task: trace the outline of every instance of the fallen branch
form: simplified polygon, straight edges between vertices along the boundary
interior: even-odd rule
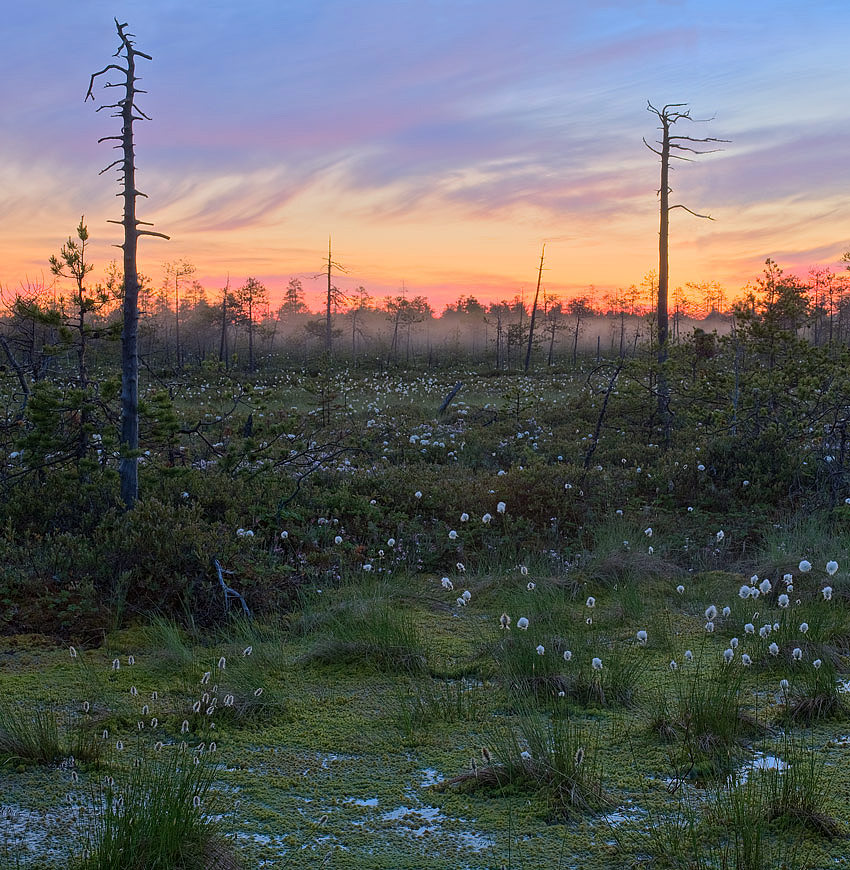
[[[230,600],[234,598],[238,599],[246,616],[250,617],[250,611],[242,595],[227,584],[224,579],[224,573],[233,574],[234,571],[224,570],[218,560],[214,558],[214,565],[218,575],[218,579],[224,593],[225,599],[225,611],[229,609]]]
[[[442,416],[445,412],[451,402],[459,392],[463,386],[463,382],[458,382],[445,398],[438,411],[438,416]]]

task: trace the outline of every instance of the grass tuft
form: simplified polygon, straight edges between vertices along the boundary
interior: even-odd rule
[[[0,763],[15,763],[52,764],[63,756],[60,740],[59,729],[56,714],[49,710],[30,710],[17,706],[10,706],[3,704],[0,708]]]
[[[205,806],[216,768],[204,758],[174,751],[160,756],[143,758],[127,770],[120,782],[108,777],[100,790],[93,796],[94,812],[87,834],[87,849],[75,866],[75,870],[204,870],[208,866],[205,857],[220,839],[207,816]]]

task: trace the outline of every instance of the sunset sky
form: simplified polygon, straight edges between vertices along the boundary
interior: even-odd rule
[[[673,176],[674,200],[716,218],[708,222],[674,211],[671,234],[671,282],[718,280],[732,296],[759,274],[768,255],[792,271],[837,263],[850,244],[850,50],[846,0],[536,0],[279,0],[224,2],[30,0],[5,6],[0,74],[0,284],[13,290],[24,280],[50,279],[48,263],[85,213],[97,266],[119,257],[120,228],[106,221],[121,218],[115,174],[97,175],[114,153],[97,138],[118,133],[118,122],[83,100],[91,73],[105,66],[118,46],[113,16],[129,22],[139,49],[154,57],[141,63],[141,108],[154,120],[136,124],[141,216],[172,240],[142,240],[139,269],[160,283],[164,261],[186,259],[197,265],[199,278],[215,295],[229,272],[232,283],[256,276],[277,296],[291,276],[301,276],[314,305],[329,234],[333,236],[334,258],[349,270],[336,281],[344,290],[362,284],[377,297],[405,288],[429,297],[436,309],[466,293],[491,301],[533,288],[541,243],[547,242],[546,288],[567,298],[594,284],[597,295],[639,281],[657,262],[657,159],[640,141],[655,139],[657,123],[645,105],[685,101],[705,124],[681,126],[678,133],[731,139],[725,150],[679,166]]]

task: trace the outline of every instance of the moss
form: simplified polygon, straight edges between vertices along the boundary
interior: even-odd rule
[[[685,673],[684,649],[709,662],[723,656],[725,625],[712,636],[705,633],[702,601],[732,599],[740,578],[723,573],[690,577],[686,595],[668,594],[663,581],[649,587],[649,609],[663,614],[664,630],[650,621],[648,647],[639,649],[645,690],[632,708],[597,709],[568,706],[573,721],[597,734],[604,787],[614,810],[576,815],[567,826],[554,817],[545,790],[501,789],[470,793],[433,785],[482,764],[482,749],[492,747],[494,727],[513,728],[520,722],[512,701],[495,683],[485,682],[477,689],[481,714],[461,721],[435,716],[416,729],[416,740],[403,740],[398,721],[398,701],[410,688],[435,689],[448,683],[431,675],[380,673],[366,663],[319,667],[302,662],[311,638],[285,630],[252,638],[250,677],[282,703],[259,721],[200,715],[187,735],[180,728],[200,692],[238,672],[246,644],[244,631],[214,636],[206,646],[184,638],[192,657],[186,662],[157,647],[141,628],[109,636],[106,646],[70,656],[67,648],[23,641],[7,645],[11,665],[0,672],[0,692],[70,713],[96,692],[88,727],[109,730],[108,763],[115,763],[115,741],[122,740],[129,754],[156,741],[218,744],[214,810],[248,868],[263,861],[310,860],[352,870],[411,867],[578,866],[592,870],[627,866],[651,847],[641,833],[648,817],[661,823],[676,813],[683,791],[700,801],[700,791],[689,784],[670,787],[687,768],[647,727],[655,712],[654,692],[671,690],[670,658],[676,658]],[[565,634],[586,632],[584,597],[542,598],[536,603],[510,576],[467,580],[474,597],[467,608],[449,606],[436,578],[396,578],[395,587],[424,641],[433,670],[470,669],[481,646],[498,640],[502,601],[528,602],[551,630],[560,619]],[[70,795],[79,801],[104,773],[80,767],[76,784],[65,766],[0,770],[5,803],[37,813],[56,813]],[[618,645],[634,644],[634,605],[615,587],[588,590],[597,596],[593,625]],[[825,758],[845,789],[850,747],[834,740],[835,729],[850,728],[845,720],[801,731],[814,746],[828,745]],[[742,698],[750,712],[761,717],[774,705],[773,697],[760,697],[764,676],[754,670],[743,675]],[[813,868],[841,856],[844,845],[812,837]],[[22,866],[62,868],[64,859],[28,853]],[[699,834],[708,849],[713,829],[706,821]],[[532,643],[532,634],[513,629],[513,638]],[[224,671],[216,671],[219,657],[228,659]],[[210,684],[199,683],[206,670],[211,671]],[[545,716],[549,702],[542,700],[538,709]],[[120,670],[111,670],[114,657],[121,659]]]

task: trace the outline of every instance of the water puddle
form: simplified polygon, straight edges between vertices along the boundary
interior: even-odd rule
[[[395,821],[403,824],[406,832],[415,836],[419,836],[439,830],[439,822],[446,818],[437,807],[425,806],[416,809],[405,806],[401,806],[393,810],[385,813],[380,817],[385,821]]]
[[[11,866],[18,866],[15,862],[18,858],[25,863],[36,856],[64,863],[68,859],[70,848],[81,841],[81,823],[88,808],[66,804],[40,812],[16,806],[3,805],[0,809],[0,838],[12,860]]]
[[[354,798],[348,798],[343,802],[350,805],[367,808],[373,808],[378,806],[379,802],[378,798],[370,798],[366,799]]]
[[[487,836],[471,831],[460,831],[452,834],[457,840],[461,847],[473,852],[481,852],[491,848],[494,844],[492,837]]]
[[[645,817],[646,811],[628,805],[624,805],[616,808],[613,812],[605,814],[600,817],[601,821],[613,827],[640,821]]]
[[[440,783],[444,781],[444,776],[435,769],[431,768],[424,768],[421,772],[424,777],[420,783],[420,788],[427,788]]]
[[[755,771],[774,770],[779,772],[783,772],[788,769],[789,764],[783,760],[773,755],[762,753],[756,753],[753,759],[741,766],[730,778],[739,784],[743,784],[747,782],[750,774]]]

